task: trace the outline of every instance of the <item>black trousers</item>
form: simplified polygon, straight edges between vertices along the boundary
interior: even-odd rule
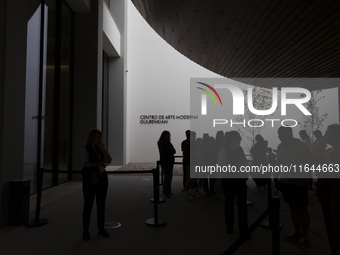
[[[163,193],[166,194],[170,194],[171,192],[171,187],[173,176],[173,168],[174,164],[172,163],[163,163],[165,164],[161,164],[161,166],[163,173],[164,178],[163,185]]]
[[[104,229],[105,213],[105,205],[107,193],[108,185],[108,177],[106,173],[101,173],[96,183],[93,183],[93,180],[90,178],[83,177],[83,193],[84,197],[83,218],[83,230],[89,230],[92,209],[95,197],[96,198],[97,214],[97,225],[100,230]]]
[[[187,174],[188,168],[187,164],[183,162],[183,187],[185,187],[187,179]]]
[[[234,213],[235,197],[237,201],[238,217],[238,224],[239,230],[241,235],[247,231],[248,226],[248,222],[247,217],[248,217],[247,210],[247,191],[246,180],[242,179],[222,179],[222,186],[224,194],[225,200],[225,223],[228,229],[233,229],[234,225]]]
[[[203,179],[203,190],[209,193],[215,193],[214,185],[215,181],[215,179],[211,178],[206,178],[208,179]]]

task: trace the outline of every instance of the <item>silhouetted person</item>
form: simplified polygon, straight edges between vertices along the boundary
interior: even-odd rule
[[[329,242],[331,249],[332,255],[339,255],[340,253],[340,187],[340,179],[336,178],[324,178],[323,179],[321,175],[318,180],[317,187],[317,193],[322,206],[324,217],[325,224],[327,231]],[[331,165],[340,164],[340,126],[337,124],[328,126],[325,136],[327,143],[333,147],[326,153],[323,163],[329,167]]]
[[[171,186],[173,175],[174,158],[174,154],[177,152],[171,142],[171,136],[169,131],[163,131],[160,137],[158,142],[158,146],[160,157],[160,163],[163,173],[164,177],[163,188],[163,193],[168,199],[172,195],[171,190]]]
[[[216,160],[218,165],[223,167],[228,165],[228,160],[226,148],[228,132],[223,133],[223,131],[218,131],[216,134],[215,144],[216,150]],[[215,188],[220,189],[216,191],[220,193],[220,197],[223,198],[224,196],[224,192],[222,195],[223,190],[222,179],[227,177],[221,173],[218,173],[215,182]]]
[[[224,132],[222,131],[221,130],[216,132],[215,144],[216,158],[218,164],[221,165],[226,165],[229,163],[225,160],[227,160],[227,153],[226,149],[227,141],[227,137],[229,133],[229,132],[222,133]]]
[[[268,143],[262,136],[258,134],[255,137],[256,142],[252,148],[251,147],[250,153],[252,154],[253,164],[253,165],[258,166],[267,164],[267,159],[266,154]],[[252,177],[254,177],[254,180],[258,188],[265,186],[267,182],[266,176],[264,176],[260,173],[258,174],[252,174]]]
[[[214,148],[215,158],[215,163],[216,163],[221,166],[229,164],[226,161],[225,141],[225,133],[221,130],[216,132],[214,144],[215,150]],[[218,196],[223,197],[223,191],[221,178],[223,178],[224,177],[220,175],[222,174],[216,174],[217,178],[214,179],[214,194],[218,193]]]
[[[106,164],[110,164],[112,159],[102,142],[102,135],[101,131],[97,129],[92,129],[89,134],[85,146],[82,151],[83,167],[82,171],[83,179],[83,193],[84,197],[83,218],[83,240],[90,240],[89,228],[92,208],[94,201],[96,197],[97,213],[97,218],[98,234],[106,238],[109,237],[109,233],[104,229],[105,213],[105,204],[108,186],[108,177],[105,168]]]
[[[199,149],[202,143],[202,141],[203,139],[198,137],[195,142],[196,142],[197,148]]]
[[[197,195],[194,190],[196,185],[196,179],[191,178],[190,171],[190,167],[195,167],[198,163],[198,146],[196,142],[196,132],[192,131],[190,131],[190,138],[189,143],[186,144],[183,151],[183,163],[186,164],[187,168],[186,177],[186,183],[184,187],[185,194],[184,195],[186,199],[190,200],[194,199]]]
[[[222,179],[222,185],[224,194],[225,202],[225,223],[227,228],[226,231],[228,233],[232,233],[234,228],[234,213],[235,197],[237,201],[238,217],[238,224],[239,230],[241,235],[246,235],[248,225],[247,212],[247,187],[246,183],[247,177],[238,176],[238,178],[234,178]],[[240,166],[247,164],[247,160],[245,156],[244,152],[240,145],[242,139],[238,131],[231,131],[227,133],[227,142],[225,146],[226,156],[225,162],[240,169]]]
[[[313,134],[316,139],[312,144],[312,154],[313,160],[315,164],[320,164],[322,161],[326,151],[327,144],[325,136],[323,136],[320,130],[315,130],[313,133]]]
[[[299,135],[303,143],[305,143],[312,154],[312,146],[311,139],[305,130],[301,130],[300,132],[299,130]],[[308,180],[309,189],[312,190],[313,190],[313,173],[311,172],[310,174],[310,178]],[[311,161],[310,163],[312,163]]]
[[[284,200],[289,204],[291,218],[294,228],[294,233],[288,237],[291,239],[297,241],[302,245],[308,245],[309,243],[308,235],[310,223],[310,219],[308,211],[308,179],[303,179],[291,178],[294,173],[281,173],[279,180],[279,188],[283,195]],[[278,146],[277,151],[277,163],[284,166],[297,165],[295,166],[303,165],[310,162],[310,152],[305,143],[300,140],[293,137],[293,132],[291,127],[283,127],[283,126],[278,129],[279,138],[281,142]]]
[[[200,148],[202,144],[203,140],[203,139],[199,137],[195,139],[195,145],[197,157],[197,163],[198,165],[200,161],[199,157],[200,153]],[[194,180],[193,180],[195,188],[197,189],[202,188],[203,184],[203,179],[199,178]],[[195,132],[195,136],[196,138],[196,134]],[[191,145],[192,147],[192,142]]]
[[[183,154],[183,158],[184,156],[184,150],[186,146],[190,141],[190,130],[187,130],[185,131],[186,139],[182,141],[181,145],[181,149]],[[183,186],[183,191],[184,189],[186,181],[187,173],[187,171],[190,169],[187,169],[187,164],[184,163],[184,158],[183,159],[183,184],[182,182]]]
[[[203,138],[202,143],[200,147],[200,152],[199,156],[200,160],[200,165],[208,167],[213,165],[216,164],[216,152],[214,144],[211,143],[211,139],[207,133],[205,133],[204,135],[203,133]],[[203,179],[203,190],[208,194],[214,194],[214,182],[215,180],[209,176],[206,177],[208,178]]]
[[[311,138],[309,136],[305,130],[301,130],[300,132],[299,130],[299,135],[301,139],[302,142],[306,144],[309,150],[313,149],[312,148]]]
[[[268,164],[273,166],[276,165],[276,155],[273,151],[272,148],[268,147],[270,148],[267,148],[267,162]]]

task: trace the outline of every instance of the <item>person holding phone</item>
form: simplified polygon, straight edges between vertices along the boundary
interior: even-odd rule
[[[87,241],[91,239],[89,230],[91,215],[94,200],[96,197],[97,215],[98,234],[106,238],[109,237],[109,233],[104,229],[105,213],[105,207],[108,185],[108,177],[105,169],[106,165],[111,163],[112,158],[105,147],[102,142],[102,133],[99,129],[94,129],[89,132],[87,140],[82,152],[83,167],[82,171],[83,179],[83,194],[84,198],[83,217],[83,240]]]

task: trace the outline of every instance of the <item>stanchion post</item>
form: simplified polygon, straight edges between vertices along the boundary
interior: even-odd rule
[[[272,215],[272,208],[271,204],[272,196],[272,192],[271,179],[268,179],[267,199],[268,207],[268,211],[269,211],[267,219],[264,220],[261,224],[262,227],[269,229],[271,229]]]
[[[280,255],[280,198],[276,196],[274,196],[271,198],[272,212],[272,224],[271,222],[272,230],[272,254],[275,255]]]
[[[160,180],[159,185],[163,185],[163,171],[161,167],[160,166],[160,161],[157,161],[157,166],[158,172],[160,168],[161,169],[161,173],[159,177],[158,178],[160,177]]]
[[[166,222],[158,217],[158,212],[159,194],[159,169],[158,167],[155,169],[153,169],[153,182],[154,200],[154,218],[149,219],[146,221],[146,225],[158,227],[156,226],[162,226],[166,225]]]
[[[269,213],[268,216],[268,227],[271,228],[272,228],[272,216],[273,212],[272,203],[272,184],[271,179],[268,179],[268,189],[267,193],[268,197],[267,196],[268,204]]]
[[[272,196],[272,184],[271,179],[269,179],[268,186],[267,198],[268,204],[268,211],[269,211],[267,219],[264,220],[261,224],[261,226],[268,229],[272,229],[273,215],[274,212],[273,209],[272,201],[273,203]],[[280,230],[282,227],[280,221],[279,224],[278,222]]]
[[[157,182],[158,182],[159,178],[159,169],[155,169],[157,170],[154,170],[155,174],[154,181],[155,181],[154,186],[154,221],[155,225],[158,225],[158,211],[159,195],[159,186]]]
[[[26,226],[31,227],[36,227],[45,225],[49,222],[48,221],[47,219],[40,219],[40,215],[41,199],[42,189],[43,173],[44,169],[43,168],[39,168],[37,174],[37,197],[36,204],[35,219],[31,220],[29,220],[26,224]]]
[[[159,161],[157,161],[157,165],[156,169],[158,172],[158,178],[157,176],[158,180],[158,185],[160,185],[164,182],[163,181],[163,177],[161,177],[161,181],[162,183],[160,184],[159,183],[159,173],[160,165]],[[166,200],[164,198],[160,197],[158,199],[158,203],[164,203]],[[153,204],[155,202],[155,198],[151,198],[150,200]],[[154,168],[153,172],[155,170]],[[158,193],[159,195],[159,192]]]

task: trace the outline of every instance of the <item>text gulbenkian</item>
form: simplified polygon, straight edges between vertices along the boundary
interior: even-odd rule
[[[191,120],[198,119],[198,116],[196,115],[140,115],[140,118],[139,123],[142,124],[168,124],[169,120]]]

